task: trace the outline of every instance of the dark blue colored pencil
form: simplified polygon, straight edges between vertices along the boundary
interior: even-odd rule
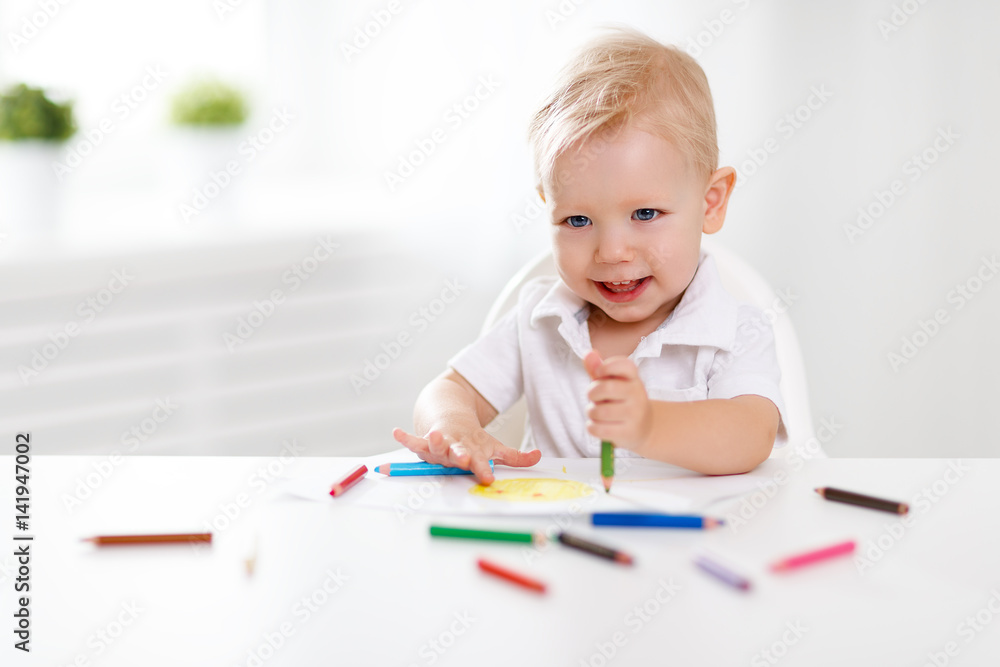
[[[643,527],[711,529],[723,524],[722,520],[708,517],[654,513],[629,512],[592,513],[592,523],[596,526]]]

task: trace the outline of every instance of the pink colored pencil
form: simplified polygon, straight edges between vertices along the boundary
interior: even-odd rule
[[[337,497],[356,484],[364,477],[368,470],[366,465],[360,465],[340,481],[334,484],[330,492],[331,496]]]
[[[770,569],[775,572],[785,571],[797,568],[818,562],[829,558],[852,553],[856,547],[856,543],[853,539],[834,545],[786,558],[771,564]]]

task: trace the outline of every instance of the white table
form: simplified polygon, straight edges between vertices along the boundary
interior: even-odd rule
[[[772,665],[925,665],[994,665],[1000,652],[1000,534],[998,527],[1000,461],[868,460],[768,461],[754,473],[774,497],[762,490],[742,501],[726,501],[713,514],[746,519],[713,531],[594,529],[585,516],[572,519],[573,531],[596,536],[636,555],[637,565],[629,569],[556,545],[542,551],[499,543],[430,539],[427,527],[433,518],[279,496],[274,482],[258,474],[290,476],[329,469],[331,482],[360,459],[303,458],[285,462],[264,458],[132,457],[114,465],[105,457],[34,457],[32,463],[31,654],[13,650],[13,546],[2,550],[2,665],[204,665],[208,666],[347,665]],[[215,522],[213,546],[98,548],[79,542],[85,536],[126,532],[193,532]],[[823,485],[847,487],[909,501],[926,490],[927,497],[913,504],[908,528],[896,516],[821,500],[811,489]],[[781,556],[853,536],[872,564],[847,557],[778,576],[765,571],[767,563]],[[754,579],[754,590],[743,594],[705,575],[691,564],[692,549],[706,545],[736,558]],[[547,581],[549,592],[540,596],[482,574],[474,563],[481,554]],[[8,499],[3,540],[14,546],[13,459],[1,456],[0,497]],[[508,518],[477,521],[503,527],[546,528],[553,520]],[[69,511],[65,498],[89,488],[92,494]],[[248,576],[243,560],[256,550],[255,574]]]

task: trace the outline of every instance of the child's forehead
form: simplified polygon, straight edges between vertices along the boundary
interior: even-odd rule
[[[639,200],[670,195],[681,189],[688,189],[698,178],[691,160],[669,141],[640,128],[634,128],[619,133],[612,137],[594,137],[578,141],[557,157],[553,171],[545,184],[554,199],[582,198],[612,195]]]
[[[632,210],[641,208],[671,206],[679,205],[692,191],[687,185],[663,181],[651,182],[639,182],[628,180],[591,182],[570,181],[557,184],[547,194],[546,199],[553,211],[563,214],[586,210],[593,212],[603,209],[625,209]]]
[[[563,169],[580,170],[607,168],[666,169],[677,172],[693,167],[693,159],[676,142],[651,128],[638,123],[631,123],[626,126],[610,130],[600,130],[577,140],[556,156],[554,167]]]

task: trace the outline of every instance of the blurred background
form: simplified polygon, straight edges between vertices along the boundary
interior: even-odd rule
[[[391,427],[409,428],[416,394],[462,346],[474,340],[489,306],[511,274],[550,243],[536,195],[525,136],[528,119],[571,54],[606,25],[627,25],[685,49],[703,65],[714,91],[722,161],[740,172],[726,225],[715,240],[753,264],[785,300],[804,353],[814,425],[828,455],[845,457],[996,456],[1000,365],[995,343],[1000,317],[1000,230],[989,197],[998,152],[1000,4],[988,2],[848,1],[820,6],[786,0],[691,2],[550,0],[471,3],[447,0],[353,2],[233,0],[163,2],[6,0],[0,2],[0,86],[8,112],[0,117],[0,392],[1,452],[13,452],[13,432],[32,431],[35,452],[248,455],[355,455],[394,449]]]

